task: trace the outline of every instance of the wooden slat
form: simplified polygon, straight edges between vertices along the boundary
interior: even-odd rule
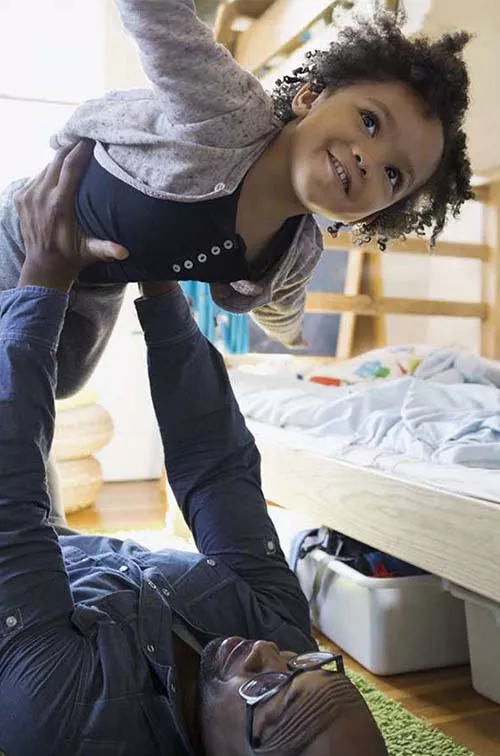
[[[384,297],[371,297],[365,294],[353,296],[323,292],[309,292],[306,301],[306,311],[310,313],[319,313],[324,314],[346,312],[352,312],[364,315],[403,314],[407,315],[444,316],[486,319],[488,315],[488,306],[483,303],[473,303],[439,300]]]
[[[485,183],[477,186],[473,186],[474,195],[476,200],[480,202],[487,202],[489,195],[489,183]]]
[[[352,356],[357,315],[352,312],[346,312],[341,315],[336,350],[336,355],[338,359],[347,359]],[[349,250],[344,290],[344,295],[353,296],[359,294],[361,290],[363,266],[365,255],[360,249]]]
[[[331,7],[335,4],[332,0],[276,0],[248,30],[239,35],[235,48],[235,58],[243,67],[251,71],[256,71],[267,63],[271,58],[288,49],[299,44],[301,35],[313,24]]]
[[[233,24],[242,18],[247,19],[252,22],[261,15],[272,4],[273,0],[234,0],[232,3],[222,2],[217,6],[215,21],[213,30],[215,39],[219,42],[223,44],[233,53],[236,42],[239,33],[233,30]]]
[[[482,266],[482,301],[489,305],[488,317],[483,321],[481,328],[481,354],[491,359],[500,359],[500,181],[490,186],[490,197],[489,202],[486,206],[484,234],[490,246],[490,257],[488,262]]]
[[[405,253],[426,255],[433,254],[440,256],[482,260],[487,261],[490,255],[490,247],[486,244],[480,244],[449,242],[438,242],[431,254],[428,245],[424,240],[417,238],[409,238],[404,241],[393,241],[388,244],[387,252]],[[326,230],[323,234],[324,247],[331,250],[340,249],[344,250],[353,248],[353,241],[348,233],[341,233],[335,240]],[[378,253],[379,249],[374,242],[361,246],[361,250],[372,253]]]

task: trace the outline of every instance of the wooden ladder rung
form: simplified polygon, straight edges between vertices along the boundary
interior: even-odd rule
[[[490,256],[490,247],[486,244],[480,244],[452,242],[438,242],[434,250],[430,252],[428,245],[423,239],[415,238],[409,238],[404,241],[393,241],[388,243],[387,253],[405,253],[426,255],[430,254],[434,255],[488,261]],[[327,232],[323,233],[323,242],[326,250],[345,250],[356,249],[351,238],[348,233],[341,234],[335,239]],[[374,242],[357,248],[368,253],[379,253],[379,249]]]
[[[489,310],[488,305],[481,303],[471,303],[454,301],[387,297],[372,297],[366,294],[361,294],[353,296],[320,292],[309,292],[306,301],[306,312],[326,314],[352,312],[361,315],[380,315],[395,314],[457,317],[487,319]]]

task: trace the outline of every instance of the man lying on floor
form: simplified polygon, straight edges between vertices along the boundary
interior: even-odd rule
[[[177,283],[145,284],[137,308],[147,344],[151,391],[165,451],[169,479],[201,554],[162,551],[154,554],[131,542],[95,536],[58,536],[48,522],[50,503],[46,486],[45,466],[53,435],[57,350],[71,286],[84,266],[104,255],[121,254],[105,243],[88,244],[79,237],[72,213],[74,191],[90,151],[80,145],[66,156],[59,155],[20,199],[21,225],[28,252],[18,288],[1,293],[0,308],[0,749],[8,756],[139,756],[167,755],[242,756],[257,752],[277,756],[384,756],[384,742],[363,700],[343,672],[341,659],[319,653],[311,636],[307,604],[296,579],[285,562],[261,492],[258,451],[234,400],[222,359],[197,329]],[[325,671],[324,663],[335,659],[338,671]]]

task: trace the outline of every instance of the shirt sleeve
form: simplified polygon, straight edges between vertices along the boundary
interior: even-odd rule
[[[261,486],[259,452],[236,402],[222,357],[202,335],[193,319],[181,290],[137,302],[137,307],[148,347],[148,362],[152,397],[163,441],[168,479],[201,553],[221,559],[250,586],[258,598],[272,604],[276,612],[307,632],[309,625],[308,606],[295,575],[288,567],[267,509]]]
[[[73,609],[73,602],[57,536],[48,522],[50,503],[46,483],[46,463],[53,436],[55,419],[54,398],[56,379],[56,353],[69,297],[57,291],[35,287],[26,287],[6,291],[0,295],[0,605],[0,652],[28,630],[61,621],[67,623]]]
[[[152,84],[169,120],[181,127],[206,121],[243,109],[246,104],[255,104],[255,95],[266,103],[266,113],[270,110],[269,99],[258,80],[238,64],[223,45],[217,43],[210,28],[197,17],[193,0],[116,0],[123,24],[138,45],[144,70]]]
[[[302,333],[306,299],[306,289],[312,278],[312,274],[303,277],[299,276],[289,280],[279,289],[274,293],[272,301],[255,309],[251,313],[252,318],[265,333],[288,348],[299,348],[304,345]]]

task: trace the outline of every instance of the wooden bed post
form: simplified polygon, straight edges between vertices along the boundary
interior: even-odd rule
[[[484,216],[483,221],[484,239],[489,249],[489,255],[487,260],[482,263],[482,300],[488,307],[487,317],[481,323],[481,354],[487,358],[499,360],[500,356],[500,179],[489,185],[486,198],[484,202]]]
[[[371,349],[383,347],[387,344],[386,325],[386,319],[384,315],[362,315],[351,312],[346,312],[341,314],[336,353],[336,359],[346,359],[360,354]],[[367,252],[362,248],[355,248],[348,251],[348,259],[344,290],[344,294],[349,295],[367,294],[371,297],[383,297],[382,253]]]

